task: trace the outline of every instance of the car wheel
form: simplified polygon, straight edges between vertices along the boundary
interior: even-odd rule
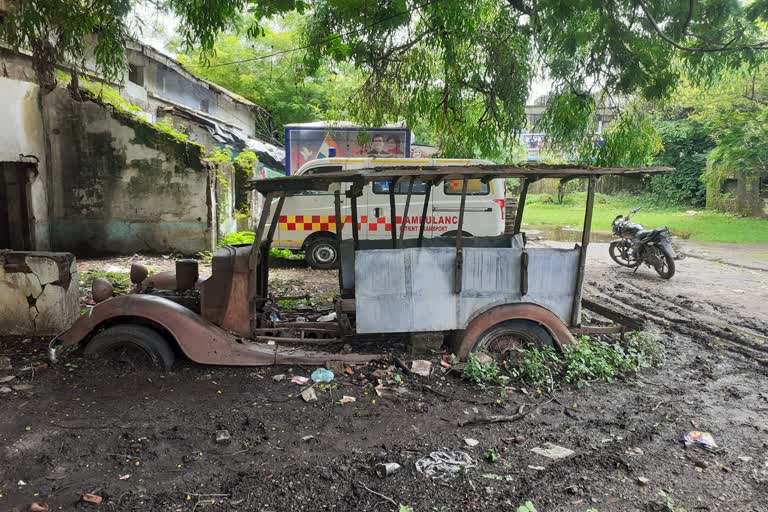
[[[498,361],[505,361],[513,366],[517,366],[520,362],[520,356],[522,349],[529,345],[535,345],[539,347],[551,346],[556,347],[553,339],[547,330],[537,323],[527,320],[507,320],[491,327],[479,337],[472,350],[473,353],[485,353],[493,357]]]
[[[163,336],[153,329],[147,326],[131,324],[119,324],[103,330],[94,336],[90,342],[85,346],[84,355],[91,358],[110,359],[136,366],[147,365],[168,369],[173,366],[175,358],[174,352]]]
[[[337,242],[335,238],[328,236],[318,236],[310,241],[305,248],[305,258],[309,266],[315,269],[332,269],[337,267],[338,263],[338,253]]]

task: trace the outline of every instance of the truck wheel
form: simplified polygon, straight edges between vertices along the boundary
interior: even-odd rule
[[[556,347],[555,343],[548,331],[537,323],[527,320],[507,320],[491,327],[481,335],[472,350],[473,353],[485,353],[493,357],[498,361],[506,361],[514,366],[518,365],[520,361],[520,350],[529,345],[535,345],[539,347],[551,346]]]
[[[337,243],[336,239],[330,236],[317,236],[308,243],[305,250],[305,259],[310,267],[317,269],[331,269],[336,268],[338,264]]]
[[[173,366],[175,355],[168,343],[158,332],[146,326],[130,324],[119,324],[99,332],[85,347],[84,352],[85,357],[112,359],[127,362],[134,366],[148,363],[154,367],[169,369]]]

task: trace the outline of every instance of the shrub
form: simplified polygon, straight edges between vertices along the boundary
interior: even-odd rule
[[[499,381],[500,373],[498,365],[496,361],[482,362],[480,356],[476,354],[469,354],[466,364],[463,370],[463,377],[476,384],[482,385],[495,383]]]

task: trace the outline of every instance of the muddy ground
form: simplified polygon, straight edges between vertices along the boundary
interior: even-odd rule
[[[402,374],[402,396],[380,397],[348,376],[336,380],[333,387],[318,392],[318,402],[307,403],[295,397],[299,387],[289,382],[290,375],[308,375],[314,368],[214,368],[182,363],[166,374],[68,356],[55,367],[43,368],[46,340],[1,339],[0,355],[10,357],[14,370],[0,370],[0,377],[14,376],[0,395],[0,510],[26,510],[32,502],[47,503],[51,510],[194,511],[398,510],[394,503],[412,506],[415,511],[514,510],[528,500],[541,511],[768,511],[768,352],[766,354],[768,273],[694,258],[678,261],[678,276],[666,283],[646,269],[633,273],[608,263],[604,244],[591,247],[587,284],[593,294],[603,294],[625,303],[628,312],[648,317],[650,328],[667,349],[664,365],[609,383],[595,383],[582,389],[564,388],[550,394],[519,388],[501,400],[498,388],[480,389],[441,369],[428,379]],[[435,450],[464,450],[478,465],[452,480],[431,479],[416,470],[415,463]],[[277,269],[278,285],[288,291],[309,288],[315,293],[334,290],[336,274],[297,268]],[[681,446],[680,435],[693,429],[711,432],[720,448],[716,451]],[[523,404],[530,413],[516,422],[462,426],[457,423],[484,414],[515,414]],[[530,451],[549,442],[575,451],[570,457],[554,461]],[[375,475],[375,464],[396,461],[403,468],[384,479]],[[82,493],[93,493],[105,499],[100,506],[80,502]],[[216,444],[216,431],[226,429],[232,435],[230,444]],[[500,460],[488,463],[482,455],[489,448],[497,451]],[[356,397],[355,403],[337,405],[343,395]],[[476,447],[467,447],[465,437],[480,441]],[[289,378],[277,383],[272,376],[286,373]],[[377,368],[359,368],[356,373],[368,374]]]

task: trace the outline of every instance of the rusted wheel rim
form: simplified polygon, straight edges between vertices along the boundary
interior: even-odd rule
[[[522,350],[530,341],[521,336],[519,333],[510,331],[501,331],[492,333],[480,340],[474,351],[487,353],[500,362],[504,361],[514,366],[518,365],[522,359]]]

